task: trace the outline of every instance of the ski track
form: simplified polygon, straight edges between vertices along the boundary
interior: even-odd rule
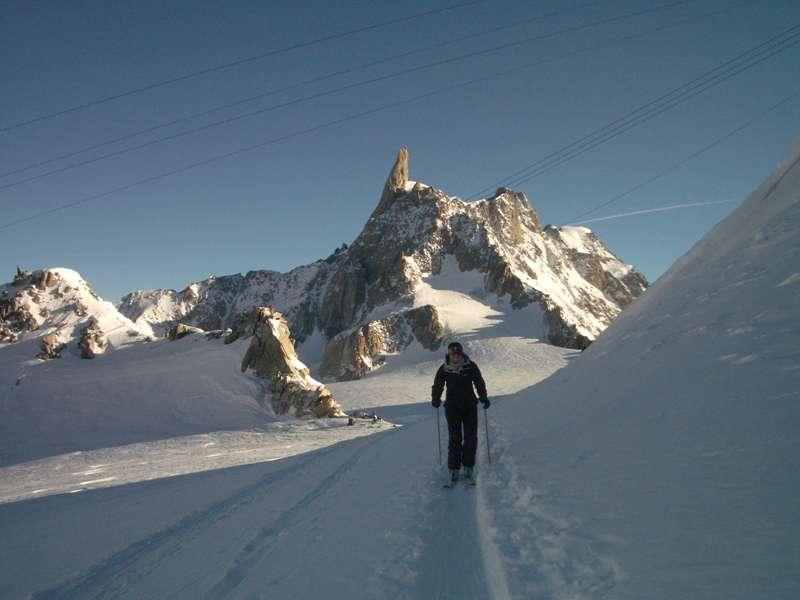
[[[278,535],[284,535],[287,531],[302,522],[305,517],[300,511],[310,505],[324,494],[356,464],[366,450],[381,440],[380,436],[373,436],[365,442],[361,442],[353,454],[343,462],[330,474],[292,506],[286,510],[268,526],[262,527],[256,535],[242,548],[225,574],[203,597],[216,598],[226,597],[245,579],[256,564],[275,547]]]
[[[387,455],[431,436],[433,417],[427,416],[406,427],[388,430],[382,434],[359,438],[286,461],[286,465],[265,475],[227,497],[133,543],[52,588],[33,593],[34,600],[125,597],[188,598],[258,597],[266,592],[253,592],[254,584],[263,591],[278,583],[277,573],[266,576],[263,567],[269,556],[282,549],[282,540],[299,538],[326,526],[325,503],[336,505],[342,492],[351,494],[354,487],[346,478],[355,471],[359,474],[371,473],[380,446]],[[443,469],[421,465],[411,474],[415,482],[399,497],[380,499],[388,511],[403,507],[407,512],[393,530],[384,533],[390,552],[378,557],[370,578],[364,584],[368,597],[415,599],[433,598],[438,600],[504,598],[492,591],[482,549],[482,537],[476,517],[476,497],[482,484],[469,488],[461,481],[452,489],[442,489]],[[215,537],[219,545],[228,546],[228,551],[216,549],[223,567],[185,575],[165,588],[156,571],[170,571],[170,561],[190,559],[208,536],[217,536],[217,527],[226,527],[224,539]],[[225,520],[249,519],[248,507],[262,520],[257,532],[248,536]],[[280,572],[283,577],[303,577],[302,558],[298,556],[296,566]],[[277,507],[268,506],[283,489],[293,498]],[[325,467],[330,459],[336,464],[323,478],[308,471]],[[414,463],[429,450],[418,442],[416,454],[408,458]],[[263,511],[265,504],[273,511]]]
[[[494,463],[479,480],[481,508],[486,511],[478,521],[484,560],[491,572],[491,597],[498,599],[512,598],[522,600],[564,598],[575,600],[613,597],[614,589],[626,576],[611,555],[609,541],[594,538],[586,534],[580,521],[569,515],[560,514],[557,492],[543,487],[533,487],[521,477],[519,468],[509,448],[509,440],[502,424],[493,424],[492,429]]]
[[[460,480],[454,487],[441,489],[441,499],[434,503],[434,520],[440,524],[441,532],[447,532],[447,535],[434,535],[422,558],[422,568],[418,583],[422,589],[428,590],[432,600],[476,600],[490,597],[486,583],[486,575],[481,555],[475,517],[475,488],[469,487]],[[433,486],[438,483],[434,477]]]
[[[336,445],[291,462],[282,469],[268,474],[254,484],[247,486],[231,496],[205,509],[191,514],[174,525],[143,538],[97,564],[75,578],[54,588],[33,594],[34,600],[45,600],[76,597],[89,598],[111,597],[122,594],[128,588],[154,571],[168,557],[182,550],[185,545],[202,532],[223,519],[229,514],[257,500],[268,491],[269,487],[279,481],[301,476],[306,465],[340,449]],[[293,506],[279,515],[276,521],[292,511]],[[317,486],[311,493],[320,493],[322,486]],[[348,460],[343,467],[351,464]]]

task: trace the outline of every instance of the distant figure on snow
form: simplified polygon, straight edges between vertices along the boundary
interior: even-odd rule
[[[457,481],[461,466],[465,468],[464,476],[472,480],[477,448],[477,431],[478,427],[477,408],[478,401],[482,402],[484,409],[488,409],[490,405],[484,380],[476,363],[472,362],[464,352],[461,343],[453,342],[448,345],[444,363],[437,371],[432,389],[432,405],[436,408],[440,407],[443,388],[447,387],[445,406],[445,415],[447,420],[449,436],[448,453],[448,464],[452,481]]]

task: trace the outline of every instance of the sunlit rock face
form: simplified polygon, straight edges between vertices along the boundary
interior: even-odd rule
[[[431,312],[408,315],[408,311],[429,303],[418,301],[424,279],[441,273],[443,264],[454,262],[461,272],[478,274],[482,280],[476,293],[495,296],[516,310],[538,307],[529,313],[540,323],[545,341],[570,348],[586,348],[648,285],[644,277],[609,251],[594,233],[583,227],[542,227],[539,216],[522,193],[501,187],[491,197],[468,203],[433,187],[409,179],[409,153],[405,147],[398,152],[377,205],[358,237],[326,258],[285,273],[257,271],[207,279],[190,285],[181,291],[159,290],[135,292],[125,297],[118,309],[132,320],[149,326],[162,335],[178,322],[204,329],[225,329],[260,305],[281,311],[302,354],[305,341],[318,335],[327,345],[319,358],[324,377],[358,378],[383,363],[384,357],[417,341],[425,348],[433,349],[442,336],[436,332],[448,324],[439,322],[442,307],[431,303]],[[424,326],[410,327],[408,319],[425,322]]]
[[[38,351],[35,356],[43,360],[60,358],[65,351],[84,358],[93,358],[111,349],[138,341],[144,341],[152,338],[152,330],[146,321],[136,325],[124,316],[109,302],[103,301],[82,278],[77,272],[62,268],[53,268],[31,271],[18,268],[11,282],[0,286],[0,343],[15,343],[38,340]]]
[[[267,381],[273,408],[277,414],[290,413],[297,417],[310,416],[319,418],[344,415],[328,388],[311,378],[308,368],[298,359],[291,337],[288,325],[282,314],[268,307],[258,307],[239,321],[226,339],[226,343],[231,343],[239,339],[250,339],[250,343],[242,360],[241,367],[242,372],[252,371]]]

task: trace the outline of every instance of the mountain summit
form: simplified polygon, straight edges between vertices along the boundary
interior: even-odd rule
[[[543,227],[524,194],[501,187],[492,197],[469,203],[428,185],[409,180],[408,150],[400,149],[378,204],[358,237],[323,260],[285,272],[257,271],[209,279],[191,284],[181,291],[157,290],[135,292],[124,297],[118,309],[130,319],[162,332],[179,322],[205,329],[227,328],[258,306],[271,306],[284,314],[306,362],[320,362],[321,375],[342,379],[358,378],[381,364],[387,355],[396,354],[414,343],[435,351],[446,338],[455,335],[478,335],[481,329],[502,325],[515,328],[514,334],[540,338],[559,346],[584,349],[648,285],[644,277],[612,254],[590,230],[580,227]]]
[[[119,313],[113,305],[99,298],[77,272],[64,268],[50,268],[32,272],[18,268],[12,282],[0,285],[0,344],[18,342],[25,344],[39,344],[38,358],[45,359],[59,358],[64,351],[89,359],[103,353],[108,349],[117,348],[152,338],[153,332],[145,321],[136,325]]]

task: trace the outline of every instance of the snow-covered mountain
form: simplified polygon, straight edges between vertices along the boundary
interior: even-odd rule
[[[377,207],[356,240],[325,259],[284,273],[258,271],[209,279],[189,285],[181,291],[159,290],[135,292],[124,297],[118,310],[132,320],[162,332],[179,322],[209,330],[227,327],[257,306],[272,306],[285,314],[305,360],[320,364],[321,375],[341,379],[359,378],[414,342],[435,351],[447,336],[469,332],[493,314],[524,311],[524,333],[569,348],[585,348],[629,303],[643,292],[647,283],[640,274],[613,255],[589,229],[578,227],[541,227],[538,216],[523,194],[502,188],[489,198],[470,204],[434,188],[408,179],[408,153],[404,147],[399,153]]]
[[[470,355],[481,366],[493,405],[481,412],[477,487],[442,491],[443,469],[437,461],[437,414],[426,399],[441,356],[414,340],[401,354],[359,379],[331,383],[330,389],[345,410],[378,411],[386,420],[267,420],[256,427],[258,380],[241,373],[243,353],[261,342],[193,334],[185,326],[174,330],[176,340],[134,344],[88,361],[66,352],[59,361],[31,359],[37,340],[0,345],[0,456],[32,439],[45,448],[41,460],[0,465],[0,597],[152,597],[386,599],[468,598],[639,599],[709,598],[790,600],[800,596],[800,523],[795,499],[800,485],[800,426],[798,365],[800,257],[800,143],[771,177],[622,315],[583,353],[524,338],[535,304],[515,310],[473,292],[485,279],[479,270],[460,271],[456,254],[445,255],[438,273],[423,274],[414,296],[418,309],[438,302],[442,319],[458,329]],[[233,332],[277,326],[275,312],[238,319]],[[57,447],[59,428],[84,424],[83,446]],[[407,333],[417,321],[392,311],[386,326]],[[21,369],[31,374],[17,385],[9,376]],[[72,397],[79,393],[92,397],[91,404]],[[149,436],[131,445],[132,433]]]
[[[238,321],[233,331],[205,331],[179,324],[164,338],[156,338],[146,322],[133,323],[110,303],[101,299],[77,272],[59,267],[32,272],[18,269],[13,281],[0,287],[0,463],[57,452],[231,428],[238,429],[270,425],[277,415],[324,417],[344,416],[329,390],[314,379],[295,353],[286,322],[279,312],[260,307]]]
[[[18,268],[12,283],[0,285],[0,343],[27,342],[36,341],[40,344],[39,358],[57,358],[63,350],[89,359],[108,350],[152,338],[154,332],[146,322],[135,324],[117,311],[113,304],[99,298],[77,272],[63,268],[53,268],[32,272],[24,271]]]
[[[17,272],[13,281],[0,287],[0,382],[3,386],[0,461],[64,450],[231,428],[262,427],[284,411],[305,415],[340,414],[336,399],[303,368],[293,367],[302,360],[328,379],[351,380],[365,376],[393,355],[399,367],[415,360],[431,361],[447,338],[504,340],[528,355],[524,340],[543,339],[568,347],[582,347],[592,339],[645,287],[643,278],[608,252],[587,229],[540,227],[537,215],[522,195],[503,189],[491,198],[470,204],[407,178],[407,151],[401,150],[378,205],[358,238],[326,259],[283,273],[265,271],[215,278],[189,285],[181,293],[165,290],[129,294],[117,308],[99,298],[77,272],[59,268]],[[275,342],[267,339],[273,321],[288,324],[292,339]],[[290,346],[300,342],[299,358],[287,351],[282,358],[272,350]],[[517,388],[533,381],[525,374],[512,378]],[[273,376],[274,367],[284,374],[279,386]],[[250,360],[253,345],[263,356]],[[30,437],[32,428],[46,435]]]
[[[491,481],[486,502],[498,512],[496,535],[514,597],[669,599],[680,598],[781,599],[800,598],[800,513],[796,496],[800,486],[800,141],[771,175],[732,214],[715,227],[612,324],[593,345],[549,379],[498,404],[499,466]],[[504,542],[512,537],[528,540],[520,547],[509,547]]]

